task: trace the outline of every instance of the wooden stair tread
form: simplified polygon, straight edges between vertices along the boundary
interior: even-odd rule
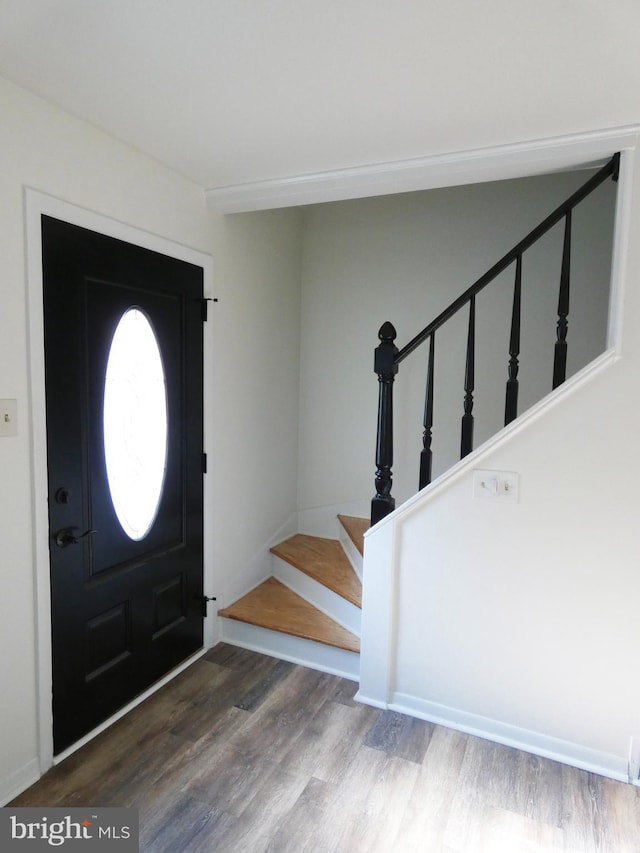
[[[364,548],[364,534],[370,528],[370,523],[369,519],[345,515],[338,514],[338,518],[349,537],[361,555],[363,556]]]
[[[356,653],[360,652],[360,642],[356,636],[310,604],[276,579],[271,577],[232,605],[218,611],[218,615],[228,618],[315,641]]]
[[[297,534],[270,549],[273,554],[289,563],[302,572],[358,607],[361,607],[362,595],[362,586],[339,542],[335,540],[301,534]]]

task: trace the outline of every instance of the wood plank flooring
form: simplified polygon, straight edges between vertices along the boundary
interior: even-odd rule
[[[637,853],[640,848],[640,789],[391,712],[374,709],[352,701],[356,686],[350,681],[221,644],[143,704],[55,768],[10,805],[23,806],[128,806],[140,809],[141,853],[437,853],[533,853],[543,851],[582,853]]]

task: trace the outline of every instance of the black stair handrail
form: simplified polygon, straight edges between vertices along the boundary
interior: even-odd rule
[[[610,176],[617,180],[619,165],[619,154],[615,154],[609,162],[535,228],[459,297],[398,352],[395,358],[395,364],[400,363],[469,301],[472,296],[476,295],[555,225]]]
[[[420,489],[431,480],[431,430],[433,422],[433,368],[435,332],[466,305],[470,305],[465,378],[465,409],[461,447],[461,458],[472,450],[475,307],[475,296],[512,264],[517,263],[509,354],[509,375],[505,408],[505,425],[516,416],[520,313],[521,265],[522,254],[564,218],[565,227],[554,366],[553,389],[564,381],[566,368],[566,340],[569,297],[569,264],[571,244],[571,215],[574,208],[610,177],[618,181],[620,154],[616,153],[597,173],[560,205],[401,349],[395,346],[396,330],[388,320],[382,325],[378,334],[380,343],[375,351],[374,366],[379,382],[378,425],[376,448],[376,492],[371,505],[371,523],[374,524],[395,509],[395,500],[391,497],[393,454],[393,384],[399,364],[430,338],[430,350],[425,411],[423,447],[420,465]]]

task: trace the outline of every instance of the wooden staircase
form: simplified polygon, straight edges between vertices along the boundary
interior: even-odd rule
[[[224,641],[358,680],[359,675],[360,627],[362,584],[363,535],[369,524],[368,520],[339,514],[340,540],[297,534],[271,548],[272,574],[258,586],[231,605],[220,610],[217,615],[225,618],[223,631]]]

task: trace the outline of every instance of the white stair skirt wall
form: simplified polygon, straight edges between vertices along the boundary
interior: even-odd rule
[[[221,640],[230,644],[339,676],[354,681],[358,681],[360,663],[358,654],[313,641],[267,629],[230,619],[220,619],[223,624]]]
[[[335,539],[339,538],[342,527],[338,519],[338,515],[352,516],[366,518],[370,517],[370,498],[299,510],[298,514],[298,532],[314,536]]]
[[[275,555],[272,554],[273,576],[279,580],[286,586],[336,622],[358,636],[360,635],[361,615],[361,610],[356,606],[300,570]]]

